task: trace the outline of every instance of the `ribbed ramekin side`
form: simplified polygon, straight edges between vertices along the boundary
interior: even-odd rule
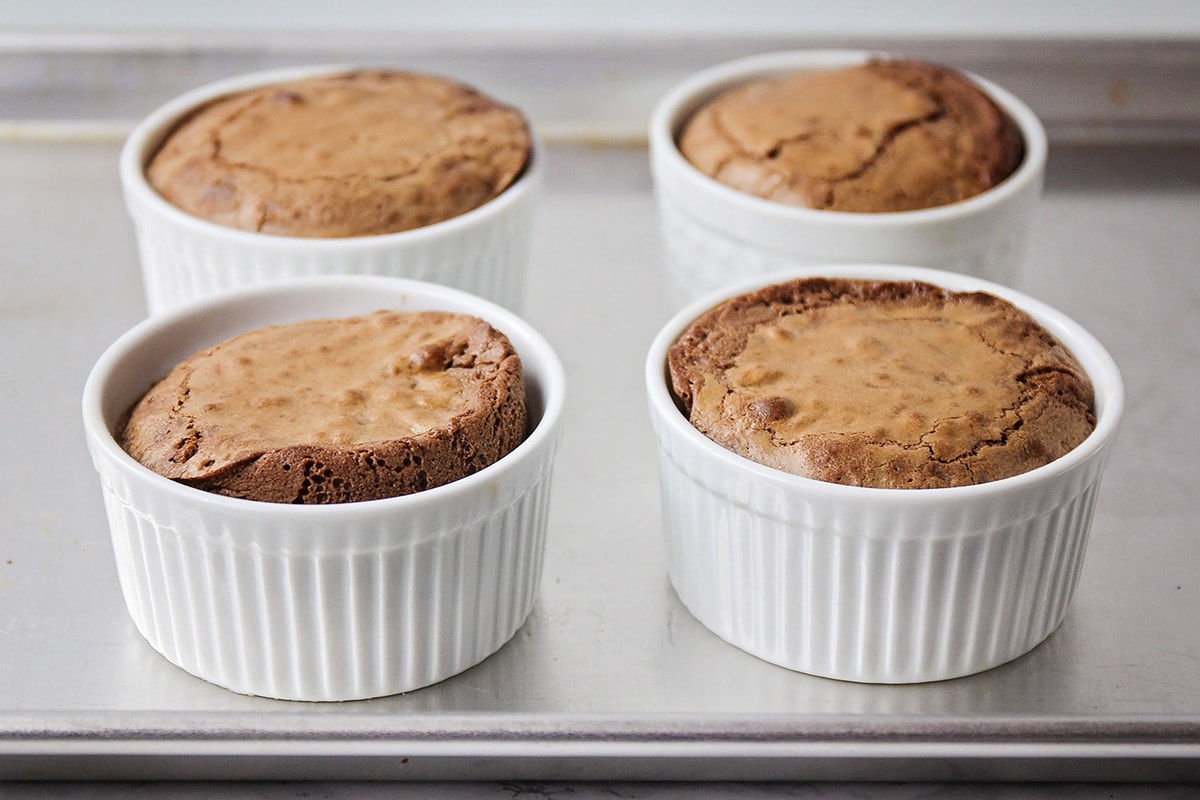
[[[521,307],[532,232],[532,210],[523,202],[507,213],[454,239],[443,239],[421,247],[332,249],[324,247],[307,250],[303,248],[274,249],[242,246],[203,236],[156,221],[142,221],[136,227],[147,305],[151,313],[160,313],[200,297],[243,286],[280,280],[327,275],[354,274],[417,279],[461,289],[517,311]]]
[[[780,483],[739,479],[691,452],[683,437],[674,441],[668,432],[661,440],[660,471],[669,573],[680,599],[703,624],[731,643],[767,661],[804,672],[846,680],[887,683],[933,681],[982,671],[1023,655],[1051,634],[1062,621],[1078,580],[1099,482],[1099,465],[1085,467],[1083,480],[1062,480],[1056,488],[1032,487],[1026,496],[1013,502],[1014,515],[1007,519],[991,505],[880,504],[868,509],[792,494]]]
[[[460,289],[518,311],[522,304],[540,176],[533,174],[523,178],[529,185],[513,189],[513,196],[443,227],[374,237],[315,240],[250,234],[192,220],[127,192],[127,206],[134,223],[148,310],[154,315],[201,297],[242,286],[289,279],[329,275],[367,275],[416,279]]]
[[[540,580],[548,512],[550,460],[511,501],[479,519],[442,530],[424,529],[422,537],[389,546],[396,520],[383,516],[355,531],[359,539],[379,543],[374,549],[262,548],[254,540],[278,541],[278,530],[256,537],[241,519],[236,534],[200,517],[184,533],[143,509],[154,507],[154,498],[141,498],[135,485],[103,482],[119,577],[134,624],[156,651],[190,673],[235,691],[283,699],[348,700],[409,691],[445,679],[483,660],[510,639],[529,615]],[[424,521],[436,525],[437,514]]]

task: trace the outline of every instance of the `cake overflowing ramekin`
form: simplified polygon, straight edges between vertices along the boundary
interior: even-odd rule
[[[649,349],[645,369],[650,413],[658,444],[667,561],[673,586],[691,613],[723,639],[764,660],[805,673],[858,682],[895,683],[926,682],[976,673],[1020,657],[1048,637],[1064,619],[1080,574],[1101,479],[1123,411],[1124,391],[1119,369],[1102,345],[1076,322],[1039,301],[988,281],[945,271],[889,265],[824,266],[761,279],[710,295],[681,311],[660,332]],[[876,489],[822,482],[764,467],[725,449],[694,429],[675,402],[665,368],[668,349],[697,316],[721,301],[778,280],[817,276],[922,281],[955,291],[988,291],[1030,314],[1074,354],[1094,385],[1096,425],[1090,436],[1063,457],[1022,474],[976,485],[925,489]]]
[[[223,226],[187,213],[161,197],[147,181],[145,170],[149,159],[173,128],[196,109],[227,95],[297,79],[353,72],[347,66],[311,66],[258,72],[223,80],[183,93],[149,114],[133,130],[120,153],[119,168],[126,206],[134,225],[148,310],[155,314],[214,292],[262,282],[322,275],[355,274],[398,277],[437,283],[461,289],[518,311],[522,304],[535,210],[543,176],[543,156],[536,135],[531,131],[532,150],[526,168],[513,184],[485,204],[444,221],[390,234],[318,239],[265,234]]]
[[[494,304],[443,286],[391,278],[345,276],[306,279],[234,290],[147,319],[118,339],[98,360],[85,385],[82,406],[87,441],[102,488],[122,591],[137,630],[168,660],[199,677],[241,693],[296,700],[349,700],[409,691],[440,681],[484,660],[512,637],[531,611],[540,579],[553,463],[560,438],[565,386],[561,364],[551,346],[520,317]],[[529,435],[514,451],[472,475],[433,489],[387,499],[319,506],[268,503],[221,496],[171,481],[136,462],[116,440],[124,415],[147,388],[187,355],[242,332],[271,324],[363,314],[379,308],[455,311],[479,316],[507,335],[523,362],[529,412]]]
[[[654,108],[649,126],[650,164],[660,219],[667,284],[671,299],[680,306],[720,288],[770,273],[829,263],[881,263],[910,264],[957,271],[1005,284],[1012,283],[1022,264],[1041,193],[1047,152],[1045,129],[1029,107],[1009,92],[977,76],[969,75],[1016,123],[1024,139],[1024,156],[1016,171],[999,184],[975,196],[953,204],[911,211],[863,213],[811,209],[760,198],[728,187],[694,167],[680,152],[677,138],[684,122],[702,105],[725,90],[754,79],[800,71],[833,69],[893,55],[856,51],[814,50],[765,54],[716,65],[691,76],[667,92]]]

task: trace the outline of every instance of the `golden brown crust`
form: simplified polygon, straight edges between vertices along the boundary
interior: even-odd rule
[[[521,362],[506,337],[482,320],[464,314],[380,311],[366,316],[263,328],[235,337],[182,361],[135,405],[121,435],[121,445],[138,461],[164,476],[217,494],[280,503],[329,503],[376,499],[415,492],[457,480],[495,462],[524,440],[527,421]]]
[[[147,163],[147,180],[166,200],[195,216],[226,226],[276,235],[325,238],[366,236],[398,232],[442,221],[472,210],[505,191],[524,170],[531,154],[531,133],[521,113],[458,83],[433,76],[380,70],[298,80],[241,93],[213,101],[181,121]]]
[[[680,133],[679,149],[698,169],[735,189],[776,201],[810,208],[854,212],[906,211],[944,205],[964,200],[996,185],[1014,171],[1023,157],[1023,142],[1017,125],[985,94],[962,74],[936,64],[894,59],[834,70],[802,72],[750,82],[725,92],[695,113]]]
[[[783,283],[731,299],[700,316],[668,350],[669,377],[679,405],[695,427],[714,441],[754,461],[792,473],[828,482],[885,488],[926,488],[977,484],[1019,474],[1052,461],[1076,447],[1095,427],[1093,387],[1075,358],[1036,321],[1007,302],[985,293],[955,293],[924,283],[809,278]]]

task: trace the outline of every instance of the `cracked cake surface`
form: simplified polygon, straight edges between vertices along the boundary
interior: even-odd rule
[[[146,179],[164,199],[191,214],[228,227],[284,236],[331,238],[387,234],[425,226],[463,214],[499,195],[519,177],[531,155],[531,133],[521,113],[457,82],[433,76],[386,70],[373,70],[310,78],[272,85],[214,100],[183,119],[148,160]]]
[[[1001,108],[962,73],[936,64],[907,60],[873,60],[861,65],[829,70],[807,71],[754,80],[724,92],[698,109],[683,126],[677,141],[682,154],[701,171],[731,187],[759,197],[808,208],[852,212],[908,211],[950,204],[976,195],[1003,181],[1021,162],[1024,144],[1018,128]]]
[[[439,311],[404,312],[383,310],[357,317],[317,320],[260,328],[201,351],[179,363],[134,406],[120,438],[122,447],[139,462],[168,478],[223,495],[280,503],[330,503],[377,499],[416,492],[465,477],[498,460],[524,440],[527,421],[522,365],[508,338],[475,316]]]
[[[955,293],[926,283],[813,278],[782,283],[726,301],[698,317],[668,351],[668,375],[678,404],[699,431],[733,452],[770,467],[823,481],[880,488],[930,488],[978,484],[1016,475],[1053,461],[1081,443],[1095,427],[1093,387],[1075,357],[1035,320],[1006,301],[985,293]]]

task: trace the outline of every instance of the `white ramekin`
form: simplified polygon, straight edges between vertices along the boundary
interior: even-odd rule
[[[1015,121],[1024,137],[1025,155],[1018,169],[998,186],[959,203],[914,211],[878,213],[856,213],[807,209],[761,198],[730,188],[698,170],[681,155],[676,142],[681,126],[699,107],[723,91],[753,79],[798,71],[829,69],[856,64],[888,54],[859,51],[811,50],[759,55],[717,65],[693,75],[667,92],[654,107],[649,127],[650,165],[659,214],[668,291],[673,302],[681,305],[720,288],[772,272],[830,263],[885,263],[918,265],[961,272],[1010,285],[1021,268],[1042,187],[1047,152],[1046,132],[1035,114],[1013,94],[979,77],[970,75]]]
[[[1103,346],[1071,319],[1040,302],[998,285],[958,273],[887,265],[839,265],[802,270],[738,286],[696,302],[675,316],[656,337],[648,353],[645,373],[651,417],[658,441],[664,522],[670,578],[681,600],[703,624],[732,644],[767,661],[810,674],[858,682],[901,683],[932,681],[980,672],[1025,654],[1052,633],[1063,620],[1080,572],[1101,477],[1122,413],[1124,392],[1119,370]],[[694,428],[675,405],[666,374],[667,349],[696,317],[720,301],[778,280],[817,275],[924,281],[955,290],[987,290],[1029,312],[1073,352],[1090,377],[1096,392],[1097,428],[1080,446],[1056,461],[1023,474],[975,486],[914,490],[852,487],[808,479],[761,466],[719,446]]]
[[[162,198],[146,181],[145,164],[177,122],[196,108],[225,95],[300,78],[351,71],[347,66],[311,66],[259,72],[227,79],[187,92],[159,107],[138,124],[127,139],[120,154],[119,169],[126,205],[134,225],[148,310],[155,314],[211,293],[260,282],[319,275],[354,274],[400,277],[437,283],[458,288],[518,311],[521,307],[536,204],[541,187],[544,154],[535,134],[530,162],[519,178],[496,198],[473,210],[441,222],[402,232],[372,236],[320,239],[262,234],[219,225],[187,213]]]
[[[99,359],[86,382],[82,406],[87,443],[100,478],[120,582],[129,611],[140,633],[168,660],[199,677],[241,693],[296,700],[348,700],[411,691],[459,673],[491,655],[515,634],[531,610],[540,578],[552,468],[561,433],[565,375],[554,351],[525,321],[501,307],[447,287],[393,278],[345,276],[312,278],[235,290],[147,319],[117,340]],[[511,339],[524,364],[532,430],[523,444],[491,466],[456,482],[410,495],[372,501],[323,506],[275,504],[220,496],[173,482],[142,466],[122,450],[113,435],[129,407],[173,365],[193,352],[241,332],[269,324],[358,314],[382,308],[456,310],[481,316]]]

